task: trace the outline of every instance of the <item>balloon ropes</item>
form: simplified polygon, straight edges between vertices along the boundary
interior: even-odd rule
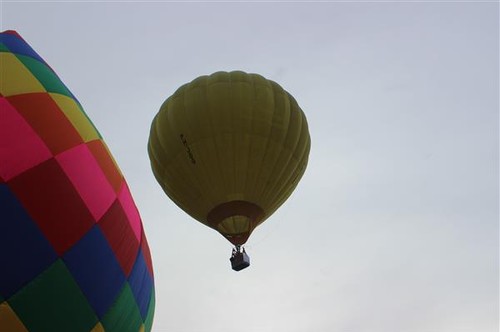
[[[151,126],[148,149],[154,175],[167,196],[189,215],[203,224],[217,231],[235,246],[231,260],[234,269],[239,270],[249,265],[248,255],[242,248],[256,227],[262,223],[279,208],[292,193],[306,170],[311,143],[306,117],[294,98],[278,84],[259,75],[235,71],[231,72],[217,72],[208,76],[202,76],[182,86],[163,103]]]
[[[101,136],[88,118],[79,102],[44,60],[15,31],[6,31],[0,34],[0,331],[70,331],[74,332],[121,331],[151,331],[155,304],[153,270],[149,248],[140,217],[127,184]]]

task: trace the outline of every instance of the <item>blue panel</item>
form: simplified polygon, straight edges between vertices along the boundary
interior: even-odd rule
[[[14,34],[8,33],[0,33],[0,42],[4,44],[12,53],[17,54],[28,56],[38,60],[39,61],[46,64],[44,60],[19,36]]]
[[[125,283],[125,277],[119,264],[113,252],[100,229],[95,224],[86,235],[70,249],[66,253],[63,258],[68,268],[84,294],[100,319],[103,317],[113,303]]]
[[[143,319],[144,321],[146,318],[149,304],[153,285],[153,280],[148,270],[141,250],[139,250],[136,261],[133,268],[128,280]]]
[[[21,204],[10,190],[6,184],[0,184],[0,296],[7,298],[11,296],[27,283],[51,265],[57,258],[57,254],[36,224],[32,220],[26,212]]]

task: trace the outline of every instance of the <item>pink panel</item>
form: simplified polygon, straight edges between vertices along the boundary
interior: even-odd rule
[[[141,241],[141,221],[139,213],[126,183],[125,182],[118,196],[119,201],[121,204],[123,209],[129,220],[132,229],[136,237],[139,242]]]
[[[4,98],[0,96],[0,178],[6,181],[52,157],[52,154],[43,141],[10,103]]]
[[[85,144],[81,144],[60,154],[56,158],[82,198],[96,221],[100,219],[111,205],[116,198],[116,194],[104,174],[99,165]]]

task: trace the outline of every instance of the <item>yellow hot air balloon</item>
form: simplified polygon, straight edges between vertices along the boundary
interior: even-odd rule
[[[276,83],[259,75],[235,71],[231,72],[217,72],[208,76],[202,76],[181,87],[163,103],[151,126],[148,148],[153,173],[166,194],[182,209],[196,220],[216,230],[236,246],[234,253],[241,258],[241,247],[247,240],[254,229],[268,218],[292,193],[306,169],[310,148],[310,138],[306,117],[293,97]],[[248,256],[244,254],[243,265],[233,264],[233,268],[240,269],[249,265]]]

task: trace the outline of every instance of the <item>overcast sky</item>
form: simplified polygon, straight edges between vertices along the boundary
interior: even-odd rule
[[[498,332],[499,309],[499,4],[494,2],[423,2],[211,3],[37,2],[1,1],[1,28],[17,30],[58,74],[77,97],[104,138],[127,179],[142,218],[152,252],[155,271],[156,307],[153,331],[202,332]],[[308,118],[312,142],[310,161],[305,176],[290,199],[252,235],[246,247],[252,259],[252,267],[237,273],[230,269],[231,244],[214,231],[194,221],[166,197],[152,175],[146,148],[150,124],[161,104],[176,88],[202,74],[235,69],[258,73],[279,83],[296,98]]]

